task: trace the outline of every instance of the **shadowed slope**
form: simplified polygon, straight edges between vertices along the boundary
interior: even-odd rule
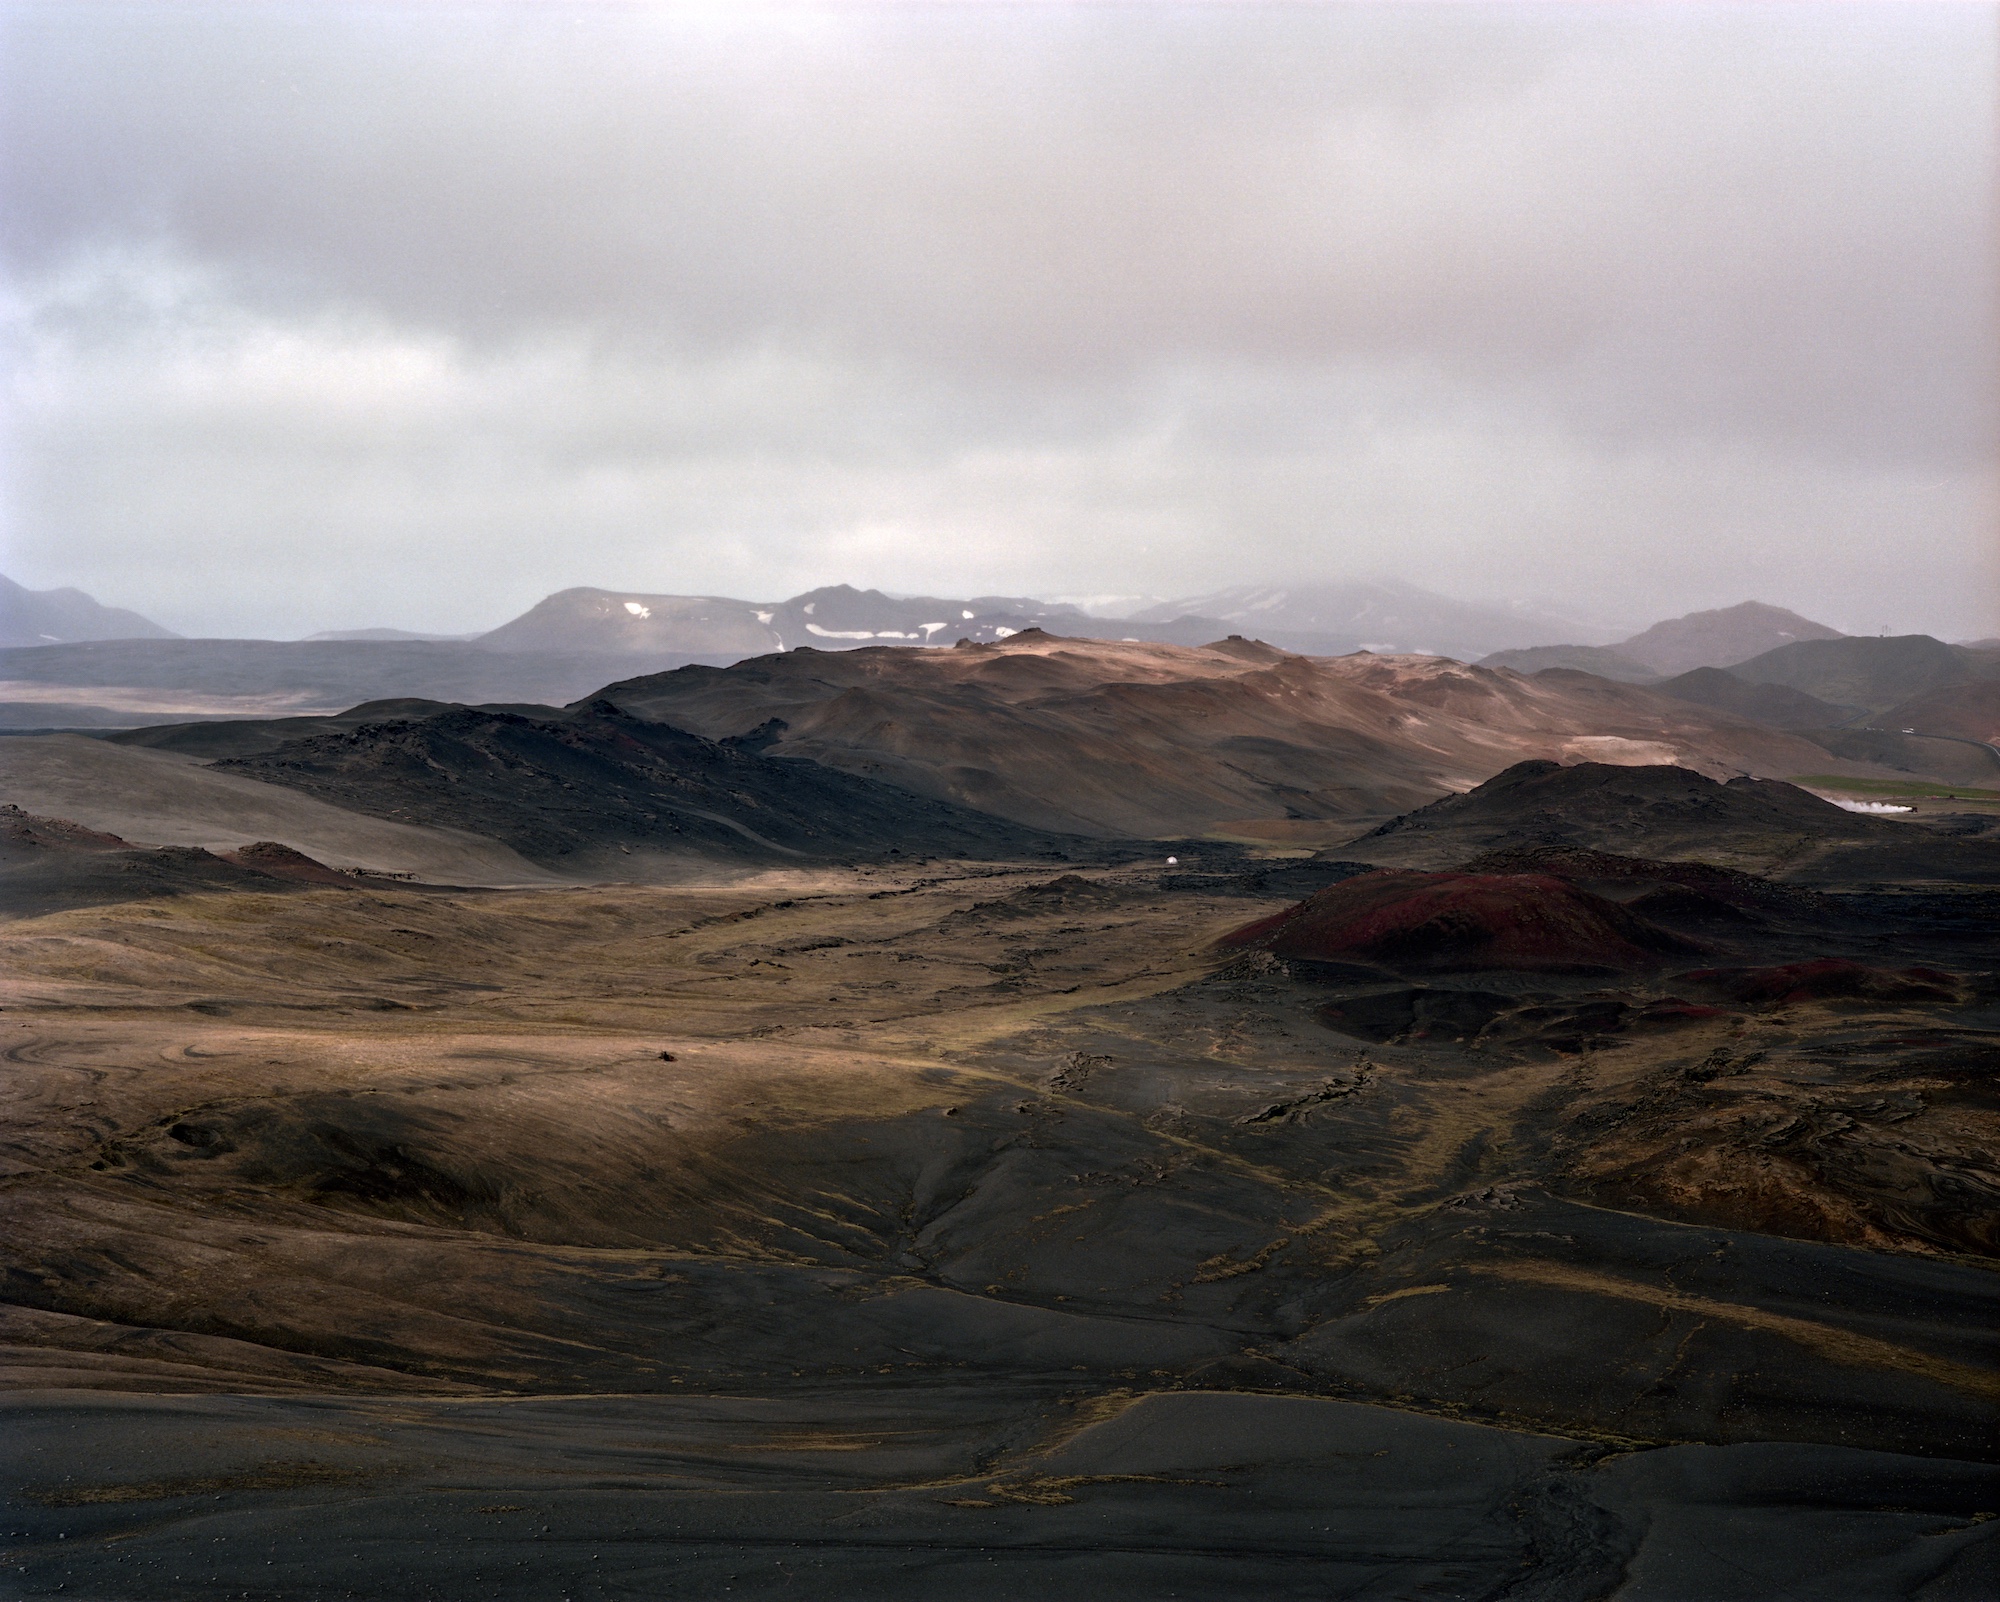
[[[7,803],[0,806],[0,917],[24,919],[63,909],[190,894],[232,891],[272,892],[312,885],[354,887],[355,880],[283,845],[264,841],[224,855],[193,847],[143,848],[107,832],[92,830],[65,819],[36,816]]]
[[[1747,682],[1721,668],[1701,667],[1652,686],[1659,693],[1681,700],[1730,712],[1778,729],[1804,733],[1835,728],[1858,715],[1858,707],[1837,706],[1785,685]]]
[[[34,813],[60,817],[146,845],[196,846],[212,852],[234,851],[247,841],[280,841],[332,866],[417,875],[429,881],[460,885],[548,883],[553,876],[495,841],[465,831],[460,819],[448,818],[440,827],[419,827],[347,809],[285,787],[208,766],[179,753],[132,748],[73,734],[10,737],[0,741],[0,795]]]
[[[1945,686],[2000,678],[2000,653],[1952,646],[1927,635],[1805,640],[1766,652],[1730,668],[1734,676],[1747,682],[1790,687],[1835,704],[1878,711]]]
[[[1059,852],[1059,842],[1013,824],[810,763],[778,760],[626,715],[602,700],[557,720],[467,709],[292,742],[274,751],[216,763],[216,767],[291,787],[355,810],[408,822],[450,824],[476,830],[543,864],[631,870],[631,847],[665,850],[689,860],[779,862],[931,852],[973,857]]]
[[[1569,846],[1663,857],[1697,854],[1710,861],[1743,854],[1758,858],[1796,849],[1804,842],[1921,839],[1907,825],[1855,815],[1788,783],[1740,778],[1723,783],[1673,765],[1630,767],[1588,762],[1567,766],[1541,760],[1519,763],[1463,795],[1449,797],[1389,822],[1339,849],[1345,854],[1398,865],[1443,866],[1485,851],[1534,846]]]

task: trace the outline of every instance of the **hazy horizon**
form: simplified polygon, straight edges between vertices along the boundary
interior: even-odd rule
[[[1754,597],[1852,633],[2000,634],[1994,6],[1200,6],[803,8],[15,5],[2,6],[7,366],[0,570],[33,589],[73,586],[187,634],[284,636],[371,626],[470,633],[573,585],[776,599],[837,582],[907,593],[1185,597],[1232,584],[1394,579],[1473,604],[1527,603],[1616,630]]]

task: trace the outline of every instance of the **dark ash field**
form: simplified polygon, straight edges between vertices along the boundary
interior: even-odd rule
[[[1739,793],[1677,770],[1529,767],[1320,858],[1271,859],[1213,841],[1163,856],[771,868],[704,885],[478,890],[274,878],[45,913],[7,926],[6,1291],[12,1595],[130,1598],[901,1596],[1691,1598],[1991,1596],[1994,1563],[2000,982],[1993,974],[1995,889],[1959,877],[1977,840],[1861,818],[1859,838],[1779,839],[1784,786]],[[1790,877],[1696,863],[1672,820],[1693,804],[1735,858],[1792,862]],[[1944,862],[1931,879],[1842,882],[1839,867],[1886,848]],[[1508,840],[1547,832],[1550,784],[1595,789],[1570,805],[1589,841]],[[1451,855],[1454,829],[1478,833],[1455,868],[1377,868],[1365,855]]]
[[[567,708],[381,702],[339,715],[10,740],[0,841],[5,969],[0,1257],[9,1463],[5,1584],[20,1596],[154,1599],[828,1597],[1966,1598],[1993,1595],[2000,1221],[2000,829],[1980,804],[1872,816],[1763,774],[1831,753],[1745,720],[1576,673],[1536,679],[1429,658],[1300,658],[1242,639],[1199,648],[1060,640],[1029,630],[998,646],[786,656],[623,682]]]

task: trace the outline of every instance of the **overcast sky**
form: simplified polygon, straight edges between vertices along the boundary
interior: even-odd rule
[[[569,584],[776,598],[832,581],[931,593],[1188,594],[1232,583],[1391,574],[1466,599],[1533,599],[1615,625],[1759,597],[1847,629],[2000,634],[1994,8],[1971,5],[1100,6],[102,5],[4,7],[4,564],[31,587],[73,584],[186,632],[282,634],[360,625],[477,630]]]

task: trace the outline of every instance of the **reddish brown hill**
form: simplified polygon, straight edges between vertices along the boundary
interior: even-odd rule
[[[1714,775],[1828,772],[1833,760],[1819,747],[1733,715],[1579,673],[1517,674],[1416,656],[1302,657],[1242,639],[1200,647],[1068,639],[1030,630],[1000,643],[939,650],[794,651],[721,669],[693,668],[626,681],[600,692],[623,710],[720,740],[751,740],[770,756],[802,757],[1044,828],[1113,835],[1182,836],[1241,819],[1373,820],[1467,788],[1524,757],[1621,763],[1676,762]]]
[[[1752,601],[1728,608],[1693,613],[1657,624],[1614,647],[1617,652],[1664,674],[1678,674],[1706,666],[1721,668],[1800,641],[1837,640],[1843,637],[1839,631],[1782,608]]]
[[[223,854],[223,859],[239,866],[280,877],[305,882],[353,887],[354,878],[282,843],[265,841],[246,845],[234,851]]]
[[[68,819],[33,815],[12,804],[0,804],[0,854],[9,857],[40,851],[121,851],[135,849],[118,835],[89,829]]]
[[[1420,873],[1385,871],[1345,880],[1278,914],[1225,935],[1223,946],[1264,948],[1279,956],[1317,961],[1371,961],[1404,970],[1516,969],[1558,972],[1627,971],[1656,964],[1664,954],[1698,949],[1686,941],[1560,878],[1533,874]]]
[[[1700,861],[1666,861],[1628,856],[1565,845],[1541,845],[1488,852],[1462,865],[1462,871],[1473,873],[1540,873],[1560,878],[1633,908],[1645,916],[1659,916],[1653,906],[1677,906],[1687,911],[1695,899],[1726,908],[1799,917],[1837,916],[1838,905],[1817,892],[1775,882],[1761,876]]]
[[[1881,728],[1895,730],[1909,729],[2000,745],[2000,681],[1986,680],[1949,686],[1925,692],[1895,706],[1869,721]]]

